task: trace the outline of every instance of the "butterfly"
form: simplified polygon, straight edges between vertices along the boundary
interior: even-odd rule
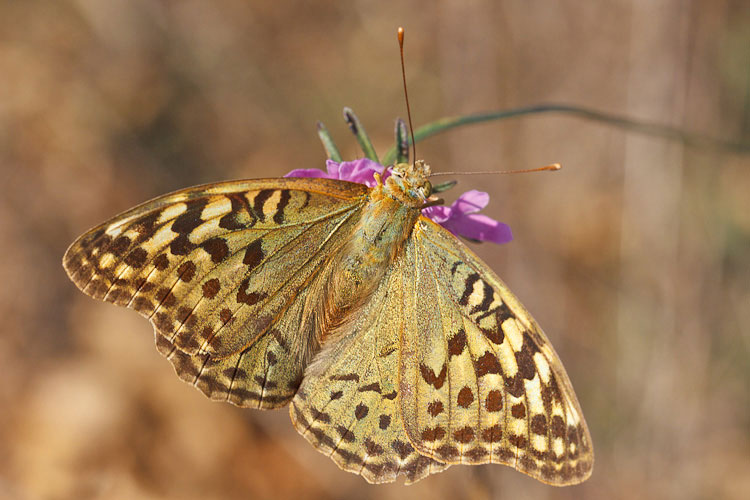
[[[395,164],[387,178],[376,173],[372,185],[322,178],[279,178],[223,182],[189,188],[153,199],[100,224],[79,237],[66,252],[62,263],[73,283],[87,295],[136,310],[152,322],[158,351],[171,362],[178,376],[212,398],[244,407],[271,409],[288,405],[293,426],[314,446],[345,470],[359,474],[372,483],[390,482],[403,475],[408,484],[457,464],[503,463],[546,483],[565,486],[588,479],[594,463],[591,437],[566,372],[540,327],[494,272],[452,233],[422,214],[433,198],[429,167],[423,162]]]

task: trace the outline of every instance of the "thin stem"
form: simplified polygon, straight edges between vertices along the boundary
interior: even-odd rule
[[[495,112],[481,113],[469,115],[443,118],[418,128],[414,134],[416,142],[457,127],[527,115],[545,113],[556,113],[569,114],[581,118],[600,122],[638,133],[660,137],[670,140],[679,141],[689,146],[704,149],[713,149],[741,153],[750,153],[750,143],[729,141],[697,134],[689,133],[674,127],[645,122],[581,107],[555,103],[516,108]],[[392,162],[395,157],[395,147],[391,147],[384,157],[384,163]]]

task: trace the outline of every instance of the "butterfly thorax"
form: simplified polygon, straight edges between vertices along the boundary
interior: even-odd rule
[[[371,189],[359,222],[355,228],[352,236],[333,264],[326,295],[323,330],[329,332],[345,323],[348,318],[373,292],[376,286],[381,282],[412,230],[421,213],[421,208],[432,191],[428,179],[429,167],[419,160],[413,165],[400,164],[395,166],[391,176]]]

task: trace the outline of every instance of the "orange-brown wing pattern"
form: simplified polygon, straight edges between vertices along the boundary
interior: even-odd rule
[[[313,325],[309,323],[308,295],[318,293],[315,280],[326,268],[329,257],[348,238],[369,189],[362,185],[326,179],[271,179],[230,182],[191,188],[152,200],[97,226],[76,240],[66,252],[63,265],[76,286],[92,297],[135,309],[154,323],[158,349],[170,359],[179,375],[215,399],[225,399],[242,406],[274,407],[283,405],[292,397],[302,377],[303,368],[318,347]]]

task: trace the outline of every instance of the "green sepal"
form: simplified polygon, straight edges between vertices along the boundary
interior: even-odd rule
[[[438,193],[446,191],[450,189],[456,185],[458,181],[452,180],[451,181],[447,181],[433,186],[432,189],[432,193]]]
[[[349,107],[345,107],[343,112],[345,120],[350,129],[355,135],[364,153],[365,157],[380,164],[378,157],[371,141],[360,121]]]
[[[342,157],[329,132],[325,126],[322,122],[318,121],[317,126],[318,135],[322,143],[327,155],[329,159],[339,163],[343,161]]]
[[[409,163],[409,138],[407,125],[403,119],[397,118],[395,126],[396,152],[396,163]]]

